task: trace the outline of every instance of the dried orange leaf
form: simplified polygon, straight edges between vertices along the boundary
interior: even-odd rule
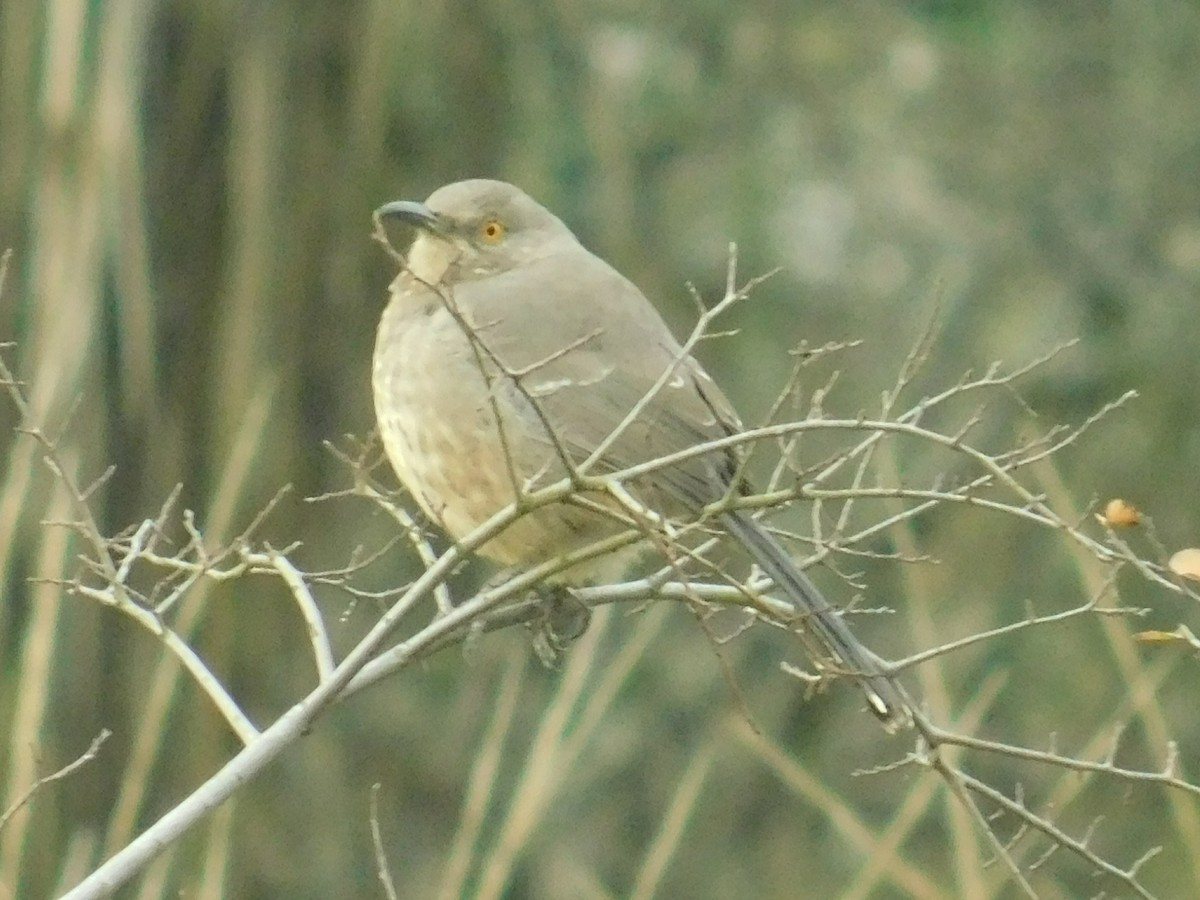
[[[1115,497],[1106,504],[1103,517],[1104,522],[1113,527],[1131,527],[1140,523],[1141,515],[1136,507],[1124,500]]]
[[[1152,630],[1140,632],[1134,635],[1136,640],[1143,643],[1184,643],[1200,651],[1200,641],[1186,626],[1181,625],[1171,632]]]
[[[1174,572],[1183,577],[1195,580],[1200,580],[1200,549],[1194,548],[1188,548],[1177,552],[1169,559],[1168,566]]]
[[[1169,643],[1181,640],[1180,636],[1174,632],[1170,632],[1158,630],[1148,630],[1135,633],[1134,637],[1138,642],[1145,643]]]

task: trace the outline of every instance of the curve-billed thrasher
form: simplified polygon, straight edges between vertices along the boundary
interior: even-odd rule
[[[385,450],[401,481],[427,514],[458,540],[509,504],[522,488],[553,483],[565,477],[564,454],[577,467],[608,442],[586,474],[604,475],[736,433],[739,419],[717,385],[691,356],[686,355],[652,305],[630,281],[583,247],[559,219],[514,186],[497,181],[470,180],[444,186],[422,203],[401,200],[381,206],[375,218],[398,218],[418,231],[379,326],[373,364],[374,405]],[[807,617],[806,625],[863,687],[871,710],[891,727],[907,719],[907,707],[876,656],[863,647],[777,540],[744,511],[727,510],[716,518]],[[595,510],[560,502],[533,510],[478,549],[480,553],[506,566],[529,567],[629,527]],[[738,460],[731,450],[692,457],[630,481],[630,491],[647,507],[668,516],[698,512],[729,493]],[[564,584],[615,581],[633,560],[626,554],[577,565],[559,576]],[[608,439],[639,403],[643,409],[613,440]],[[646,399],[665,374],[662,388]]]

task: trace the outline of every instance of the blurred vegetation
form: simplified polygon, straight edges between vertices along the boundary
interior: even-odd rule
[[[632,277],[681,331],[695,314],[685,284],[719,297],[731,241],[745,275],[781,268],[729,321],[741,332],[703,352],[749,422],[765,413],[800,341],[863,340],[813,376],[810,390],[842,371],[827,409],[872,410],[938,302],[943,329],[926,380],[942,385],[998,359],[1017,364],[1072,336],[1083,339],[1030,382],[1026,396],[1046,424],[1077,421],[1131,387],[1141,399],[1097,428],[1046,482],[1078,505],[1121,494],[1151,513],[1169,545],[1196,544],[1200,527],[1193,473],[1200,469],[1200,361],[1195,332],[1200,284],[1200,7],[1185,0],[1041,3],[523,2],[8,0],[0,6],[0,246],[14,250],[0,305],[0,332],[32,394],[38,421],[57,427],[73,408],[68,434],[84,482],[117,465],[93,506],[109,533],[154,514],[175,483],[213,541],[233,537],[284,482],[296,485],[265,531],[310,569],[339,566],[356,544],[379,545],[393,525],[363,503],[302,503],[348,478],[321,442],[372,429],[368,361],[391,264],[369,238],[371,210],[387,199],[423,197],[444,182],[481,175],[514,181],[561,215],[591,247]],[[506,897],[611,897],[628,895],[686,772],[705,779],[684,836],[659,885],[659,897],[841,897],[873,851],[831,809],[882,832],[910,787],[894,776],[850,777],[895,755],[848,687],[811,700],[783,690],[760,637],[730,646],[741,693],[765,739],[793,760],[772,758],[739,722],[744,713],[701,631],[682,610],[614,617],[595,639],[597,668],[650,629],[658,629],[517,853]],[[0,798],[80,754],[103,726],[115,734],[85,771],[38,794],[21,849],[0,837],[0,897],[38,898],[72,882],[215,770],[238,746],[223,724],[186,684],[153,719],[159,648],[116,617],[33,579],[74,572],[69,541],[41,521],[67,515],[9,405],[0,405],[5,462],[0,503],[0,735]],[[562,675],[539,669],[516,632],[445,654],[340,709],[147,877],[192,897],[379,897],[367,826],[369,785],[381,782],[381,827],[402,897],[435,896],[498,691],[514,691],[515,715],[495,777],[500,804],[513,788]],[[1079,595],[1087,576],[1039,533],[953,510],[896,537],[942,564],[867,566],[868,603],[893,603],[899,614],[859,620],[866,642],[897,656],[922,646],[905,610],[916,593],[932,609],[934,636],[943,641]],[[956,715],[993,672],[1008,677],[982,731],[1037,746],[1085,747],[1127,689],[1103,628],[1064,635],[1046,631],[948,659]],[[242,582],[199,598],[190,615],[197,647],[263,725],[312,685],[300,624],[276,585]],[[1070,813],[1076,828],[1105,808],[1136,852],[1162,842],[1175,862],[1147,869],[1146,880],[1162,897],[1194,895],[1194,861],[1178,863],[1194,815],[1114,798]],[[948,815],[935,804],[902,851],[952,897]],[[1194,709],[1192,661],[1155,656],[1165,710]],[[1139,587],[1132,598],[1166,629],[1196,613]],[[1048,897],[1091,894],[1090,877],[1069,865],[1041,885]],[[1192,714],[1176,738],[1193,777],[1200,721]],[[982,428],[1017,434],[1015,410],[992,410]],[[344,617],[346,645],[373,619],[365,604]],[[1152,759],[1158,734],[1137,719],[1130,738]],[[899,445],[896,464],[917,474],[932,463]],[[868,896],[908,896],[914,883],[891,879]],[[789,764],[830,794],[823,799],[789,779]],[[503,832],[503,805],[484,817],[487,840]],[[162,745],[141,757],[147,720]],[[395,552],[394,579],[406,578],[412,561]],[[827,572],[817,575],[834,592],[851,592]],[[1011,783],[1033,777],[1009,761]]]

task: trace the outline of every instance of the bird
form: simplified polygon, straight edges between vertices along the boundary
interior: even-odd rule
[[[516,186],[496,180],[472,179],[444,185],[423,201],[401,200],[385,203],[375,211],[375,223],[401,222],[415,233],[378,325],[372,368],[374,409],[384,451],[401,483],[427,516],[457,541],[515,501],[521,492],[566,478],[573,467],[588,465],[590,475],[613,473],[736,434],[743,428],[731,404],[699,362],[684,350],[651,302],[628,278],[584,247],[564,222]],[[782,545],[748,510],[718,504],[713,524],[736,542],[800,611],[806,628],[861,687],[870,710],[892,731],[911,720],[906,696],[881,659],[864,646]],[[522,569],[545,562],[630,527],[608,497],[589,504],[558,502],[534,508],[476,549],[499,566]],[[700,515],[709,505],[742,491],[738,452],[726,448],[691,455],[643,474],[626,486],[644,508],[671,517]],[[565,586],[616,582],[645,550],[644,545],[573,565],[555,576]]]

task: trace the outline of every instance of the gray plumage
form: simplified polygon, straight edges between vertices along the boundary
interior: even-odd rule
[[[731,405],[700,365],[684,352],[652,305],[630,281],[581,245],[561,221],[518,189],[502,182],[475,180],[451,184],[433,193],[425,204],[402,201],[384,205],[376,216],[399,218],[418,228],[406,269],[396,279],[378,331],[373,370],[376,413],[385,449],[401,480],[427,514],[458,539],[515,499],[514,470],[523,487],[549,485],[563,477],[562,449],[577,466],[593,454],[669,369],[672,374],[635,420],[608,447],[589,472],[601,476],[736,432],[741,427]],[[808,614],[807,626],[862,685],[872,710],[891,727],[906,719],[906,705],[877,657],[865,648],[770,534],[746,513],[731,510],[719,519],[790,599]],[[558,504],[534,510],[480,548],[481,553],[506,566],[527,566],[545,561],[622,529],[612,518],[574,506]],[[729,493],[738,460],[732,451],[715,451],[656,471],[629,486],[643,504],[668,516],[693,514]],[[607,582],[618,578],[633,560],[628,552],[576,566],[561,575],[565,583]],[[491,353],[511,372],[520,372],[520,388],[496,368]]]

